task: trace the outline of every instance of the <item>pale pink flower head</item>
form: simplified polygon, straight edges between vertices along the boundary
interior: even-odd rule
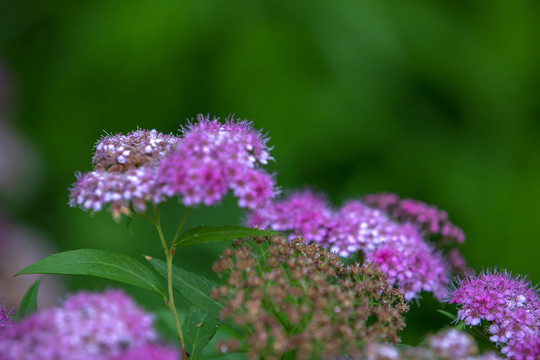
[[[466,325],[478,325],[483,321],[489,322],[488,332],[492,341],[501,347],[501,352],[511,359],[519,360],[540,359],[540,297],[536,289],[531,287],[530,282],[523,278],[514,278],[505,270],[499,271],[493,270],[484,272],[477,276],[472,274],[458,280],[451,294],[450,302],[458,305],[458,319],[464,321]]]
[[[239,207],[254,209],[266,205],[270,199],[274,197],[276,192],[272,176],[260,168],[273,158],[269,154],[270,149],[266,145],[268,139],[253,128],[250,122],[230,119],[221,124],[216,117],[212,120],[199,114],[196,122],[183,127],[181,139],[175,150],[160,163],[158,181],[163,184],[163,191],[168,196],[180,196],[184,205],[191,206],[202,204],[207,206],[220,202],[230,189],[238,199]]]
[[[171,135],[165,135],[154,130],[138,130],[125,135],[104,136],[97,144],[92,162],[95,170],[84,174],[78,174],[76,183],[72,186],[70,196],[70,205],[97,212],[109,204],[114,218],[118,219],[123,215],[128,215],[132,209],[137,212],[145,212],[147,201],[156,204],[163,202],[166,198],[163,193],[161,184],[157,180],[157,169],[162,159],[177,146],[179,139]]]
[[[144,311],[130,298],[122,291],[116,290],[109,290],[103,293],[94,293],[82,292],[69,297],[61,308],[53,308],[32,315],[20,322],[8,326],[2,333],[0,340],[0,360],[29,360],[33,359],[50,360],[63,359],[78,360],[101,359],[109,360],[122,355],[127,351],[153,343],[157,339],[157,334],[153,327],[153,317]]]

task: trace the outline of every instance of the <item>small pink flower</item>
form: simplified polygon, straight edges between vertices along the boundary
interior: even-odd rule
[[[397,195],[390,193],[379,193],[365,195],[362,201],[371,206],[385,211],[391,216],[400,221],[407,222],[411,222],[417,224],[427,236],[436,235],[441,237],[443,241],[462,243],[465,241],[465,236],[462,230],[448,220],[448,214],[444,211],[420,201],[411,199],[402,199]]]
[[[12,317],[13,313],[14,312],[7,310],[1,303],[0,306],[0,332],[7,327],[13,323]]]
[[[510,359],[521,360],[536,359],[540,357],[540,295],[531,287],[529,282],[522,278],[514,278],[505,270],[500,272],[494,271],[482,272],[479,276],[471,275],[459,279],[451,296],[450,302],[461,306],[458,311],[458,318],[468,325],[479,325],[483,319],[491,323],[488,329],[491,340],[502,347],[501,351]]]

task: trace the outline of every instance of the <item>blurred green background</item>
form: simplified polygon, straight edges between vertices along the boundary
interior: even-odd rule
[[[251,120],[270,135],[276,162],[270,166],[284,190],[308,185],[327,194],[336,205],[369,192],[389,191],[431,203],[449,212],[451,221],[463,228],[468,238],[462,249],[472,268],[503,267],[520,274],[529,274],[534,284],[540,282],[539,252],[540,176],[540,53],[538,49],[540,1],[349,1],[156,1],[37,1],[1,0],[0,5],[0,62],[9,75],[10,97],[5,117],[38,155],[32,190],[2,194],[2,206],[16,222],[33,227],[48,237],[59,251],[86,247],[107,248],[137,256],[144,253],[160,257],[161,248],[151,226],[138,219],[129,233],[124,224],[117,225],[106,211],[93,216],[68,206],[68,191],[76,170],[89,171],[93,144],[105,133],[127,132],[138,127],[170,132],[200,113],[226,118],[230,114]],[[190,219],[190,224],[236,224],[244,217],[231,198],[220,207],[198,210]],[[177,256],[178,264],[213,277],[210,268],[218,256],[212,247],[199,246]],[[171,232],[184,210],[173,200],[165,208],[165,225]],[[70,289],[106,286],[100,281],[65,278]]]

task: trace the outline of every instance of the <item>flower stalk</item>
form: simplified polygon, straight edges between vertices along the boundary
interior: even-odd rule
[[[168,295],[164,300],[172,313],[177,330],[179,342],[181,347],[182,355],[182,359],[188,359],[185,350],[185,346],[182,329],[176,308],[174,298],[174,291],[172,281],[172,262],[176,248],[175,244],[186,221],[192,210],[192,207],[189,207],[186,212],[178,227],[174,237],[171,242],[170,246],[168,246],[163,232],[160,220],[160,206],[156,206],[154,209],[154,219],[148,217],[144,217],[153,223],[157,231],[165,254],[167,266],[167,273]]]

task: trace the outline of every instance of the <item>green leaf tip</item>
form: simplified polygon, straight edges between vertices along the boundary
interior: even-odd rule
[[[30,286],[20,302],[19,307],[17,313],[17,319],[21,320],[35,312],[36,312],[37,308],[37,299],[39,287],[41,282],[43,278],[41,278],[36,281]]]
[[[186,247],[202,243],[207,243],[224,241],[259,236],[271,236],[278,235],[279,232],[268,230],[263,230],[239,226],[203,226],[205,225],[192,228],[183,233],[173,246],[178,247]]]

